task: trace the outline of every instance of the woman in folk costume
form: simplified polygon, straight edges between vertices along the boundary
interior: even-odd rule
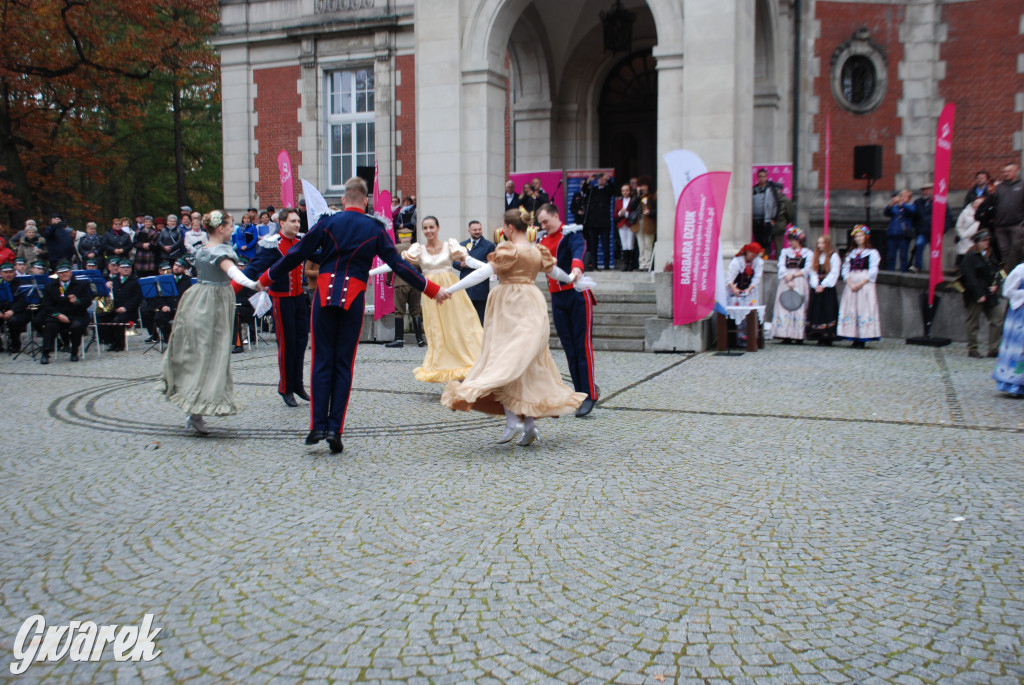
[[[166,399],[189,414],[187,425],[203,436],[209,433],[203,415],[225,416],[237,413],[230,368],[231,338],[235,307],[235,294],[230,286],[231,280],[253,290],[264,290],[262,285],[245,277],[238,267],[238,258],[230,244],[233,227],[229,218],[222,211],[215,211],[203,218],[209,237],[208,243],[197,250],[195,257],[197,283],[186,290],[179,300],[170,337],[161,364],[162,391]]]
[[[535,283],[537,274],[542,271],[561,282],[572,283],[571,276],[555,266],[555,259],[545,247],[531,243],[527,236],[527,227],[518,210],[510,210],[504,217],[504,233],[507,239],[488,256],[489,263],[449,288],[451,293],[474,285],[497,273],[501,282],[488,296],[481,353],[465,381],[448,383],[441,399],[442,404],[454,410],[473,410],[506,416],[506,427],[498,443],[508,442],[522,431],[523,437],[517,444],[530,445],[539,435],[535,422],[539,417],[555,417],[576,412],[587,396],[565,385],[551,355],[548,344],[550,327],[545,298]],[[593,282],[583,278],[576,283],[578,288],[589,287]]]
[[[847,254],[841,270],[842,276],[846,284],[840,304],[837,336],[853,340],[853,348],[864,348],[867,341],[879,340],[881,336],[879,310],[875,283],[879,269],[880,257],[879,252],[871,247],[869,227],[859,224],[854,227],[852,235],[857,247]]]
[[[806,233],[795,226],[788,229],[786,233],[788,244],[781,252],[778,259],[778,277],[779,281],[773,316],[773,336],[782,340],[784,344],[796,343],[802,344],[806,335],[806,316],[809,292],[809,274],[811,270],[811,251],[805,247]],[[783,294],[789,290],[795,291],[801,296],[802,302],[797,309],[791,310],[783,306]]]
[[[817,239],[816,248],[810,261],[809,285],[810,291],[807,312],[807,334],[810,339],[816,339],[819,346],[831,346],[836,334],[839,307],[836,287],[840,276],[842,263],[828,236],[822,236]]]
[[[1005,318],[1002,339],[998,353],[996,369],[993,374],[998,390],[1016,396],[1024,395],[1024,263],[1015,266],[1004,282],[1002,291],[1008,302],[1008,308]]]
[[[422,366],[414,369],[415,379],[425,382],[444,383],[466,377],[480,353],[482,337],[482,328],[476,311],[466,293],[458,293],[442,308],[432,298],[424,298],[422,305],[424,331],[427,343],[427,350]],[[468,252],[453,238],[443,243],[438,236],[439,222],[434,216],[427,216],[422,223],[422,232],[427,243],[414,243],[401,255],[405,260],[421,269],[425,278],[447,289],[459,282],[459,276],[452,268],[453,261],[459,261],[475,268],[483,267],[483,263],[469,257]],[[371,275],[391,271],[386,265],[369,271]]]
[[[753,242],[743,246],[729,264],[726,278],[728,291],[727,296],[728,306],[756,306],[760,304],[760,291],[763,269],[763,261],[760,255],[763,249],[759,243]]]

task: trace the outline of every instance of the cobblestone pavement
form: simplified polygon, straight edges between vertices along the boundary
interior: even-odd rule
[[[26,682],[295,682],[299,681],[729,683],[1020,683],[1024,678],[1024,502],[1024,403],[995,393],[991,360],[968,360],[963,345],[934,350],[887,340],[866,350],[770,345],[766,351],[735,357],[597,353],[602,402],[590,417],[542,421],[540,442],[528,448],[494,444],[504,422],[492,416],[450,413],[437,402],[441,387],[417,383],[411,376],[424,351],[362,345],[343,455],[303,446],[307,411],[285,408],[276,393],[275,347],[234,357],[234,376],[246,409],[238,416],[211,420],[213,437],[188,437],[180,416],[154,390],[159,358],[134,351],[72,365],[60,354],[50,366],[0,358],[3,398],[0,508],[0,649],[3,677]],[[37,612],[52,626],[72,620],[138,625],[145,613],[154,613],[160,657],[149,663],[114,662],[109,648],[99,663],[39,663],[16,679],[8,671],[19,626]]]

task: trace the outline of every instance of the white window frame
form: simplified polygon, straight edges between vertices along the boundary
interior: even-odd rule
[[[324,71],[324,115],[325,121],[324,144],[326,191],[343,191],[345,181],[355,175],[359,166],[375,166],[375,87],[361,90],[357,88],[359,72],[365,72],[374,77],[374,68],[371,64]],[[349,92],[345,92],[345,78],[351,79]],[[336,147],[334,135],[338,130],[340,147]],[[345,147],[346,137],[349,144],[347,153]],[[338,170],[335,174],[336,159],[338,163]],[[346,171],[346,161],[349,165]]]

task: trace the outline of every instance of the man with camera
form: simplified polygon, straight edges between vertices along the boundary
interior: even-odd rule
[[[983,230],[974,235],[974,248],[964,256],[961,266],[963,277],[968,355],[973,358],[979,358],[983,356],[978,350],[977,336],[980,325],[980,317],[983,312],[989,322],[988,345],[987,357],[997,357],[1002,337],[1005,309],[1000,300],[1000,286],[1001,276],[1000,267],[991,250],[991,235]]]

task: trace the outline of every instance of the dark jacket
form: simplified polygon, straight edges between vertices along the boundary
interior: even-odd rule
[[[11,294],[11,299],[6,299],[0,300],[0,313],[5,313],[8,311],[12,311],[17,314],[27,311],[28,305],[25,295],[19,292],[19,288],[16,282],[12,282],[8,284]]]
[[[61,221],[56,224],[51,224],[44,229],[44,236],[47,242],[48,250],[48,257],[50,261],[71,260],[75,254],[75,233],[67,227],[66,222]]]
[[[340,307],[348,310],[355,302],[361,307],[373,258],[378,255],[403,281],[433,298],[440,289],[438,285],[428,281],[397,253],[394,242],[382,222],[354,208],[322,217],[310,230],[311,231],[258,279],[267,288],[275,280],[300,265],[319,249],[320,259],[317,293],[321,307]]]
[[[611,183],[606,182],[604,186],[591,185],[589,181],[585,181],[582,185],[581,190],[586,202],[586,208],[584,213],[583,224],[584,228],[609,228],[611,224],[611,216],[613,192]]]
[[[995,198],[995,215],[993,220],[994,226],[998,227],[1018,225],[1024,222],[1024,183],[1019,178],[1013,182],[1002,182],[997,186],[994,194]]]
[[[1000,270],[992,255],[992,250],[986,256],[976,250],[966,253],[960,267],[963,274],[964,296],[970,302],[978,302],[980,298],[986,297],[984,304],[987,308],[997,303],[999,298],[999,288],[993,293],[989,291],[989,287],[996,284],[996,277]]]
[[[104,236],[99,234],[91,235],[87,233],[79,239],[77,249],[80,263],[84,264],[87,259],[96,259],[98,263],[103,261],[104,249]]]
[[[133,273],[126,279],[122,280],[120,279],[112,281],[112,292],[115,309],[124,307],[128,314],[136,314],[142,302],[142,294],[138,279]]]
[[[128,232],[123,230],[118,232],[111,230],[104,234],[102,242],[104,252],[107,259],[115,258],[128,258],[132,247],[132,240],[131,236]],[[115,249],[121,249],[124,251],[119,255],[114,252]]]
[[[69,318],[88,319],[88,308],[93,299],[93,293],[88,284],[73,277],[63,289],[59,279],[50,279],[43,292],[41,308],[44,317],[48,319],[63,314]],[[72,303],[69,298],[73,294],[77,301]]]
[[[460,244],[469,251],[469,256],[486,263],[487,261],[487,255],[495,251],[496,247],[494,243],[481,236],[475,248],[470,249],[471,239],[467,239]],[[481,300],[486,301],[489,294],[489,280],[486,280],[465,290],[471,300],[479,301]],[[460,280],[473,272],[475,269],[463,266],[460,262],[454,262],[452,266],[460,271]]]
[[[518,208],[520,207],[521,201],[519,195],[513,194],[511,201],[508,200],[506,195],[504,203],[505,205],[505,211],[507,211]]]
[[[883,215],[890,218],[887,230],[887,236],[892,237],[908,237],[915,232],[914,225],[916,213],[916,208],[913,203],[901,204],[887,205],[883,211]]]
[[[173,228],[163,228],[160,232],[156,242],[159,248],[156,252],[158,262],[165,260],[169,261],[181,255],[183,251],[184,237],[180,229],[177,226]],[[163,249],[165,247],[171,247],[169,252]]]

